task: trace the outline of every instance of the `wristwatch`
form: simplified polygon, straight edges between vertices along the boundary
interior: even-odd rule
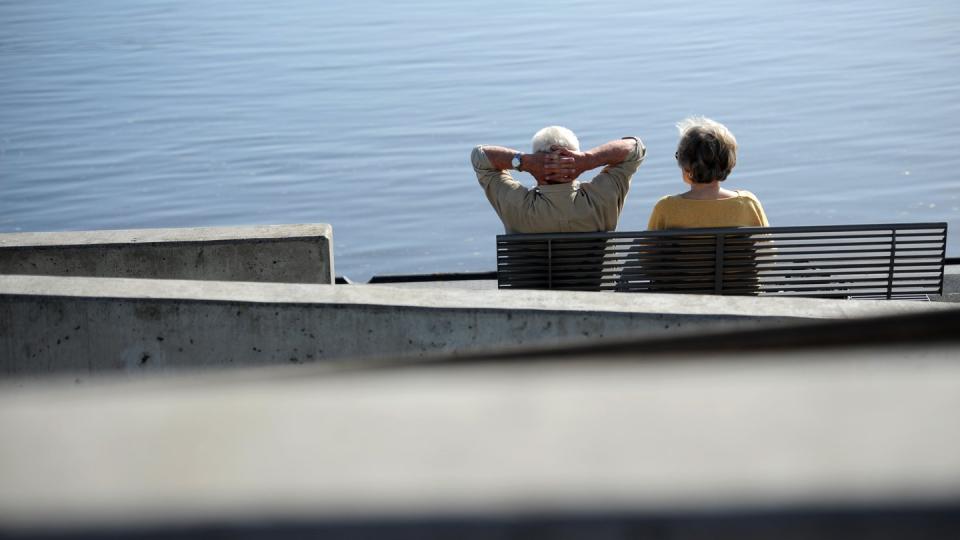
[[[518,171],[522,170],[521,169],[521,160],[522,154],[520,153],[516,153],[513,157],[511,163],[512,168]]]

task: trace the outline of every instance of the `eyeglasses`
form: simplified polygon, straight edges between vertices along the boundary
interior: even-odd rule
[[[675,152],[675,158],[678,162],[679,160],[679,151]]]

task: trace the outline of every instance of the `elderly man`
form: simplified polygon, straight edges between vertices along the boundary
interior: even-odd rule
[[[550,126],[537,132],[532,139],[532,153],[526,154],[507,148],[495,146],[478,146],[473,149],[471,160],[478,179],[488,199],[503,223],[507,233],[580,232],[611,231],[615,229],[630,186],[631,179],[645,157],[645,147],[640,139],[633,137],[612,141],[585,152],[580,152],[579,141],[571,130],[557,126]],[[511,177],[510,169],[530,173],[537,181],[537,187],[527,189]],[[605,168],[589,182],[581,183],[575,179],[582,173],[601,166]]]

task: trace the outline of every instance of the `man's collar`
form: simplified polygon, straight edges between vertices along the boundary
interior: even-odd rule
[[[577,180],[572,181],[574,182],[558,184],[545,184],[536,186],[536,189],[544,193],[561,193],[575,191],[579,189],[581,183]]]

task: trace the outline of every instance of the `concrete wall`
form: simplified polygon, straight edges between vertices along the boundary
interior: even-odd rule
[[[358,286],[27,276],[0,276],[0,376],[111,372],[144,373],[190,368],[303,363],[363,357],[420,356],[442,353],[457,354],[494,347],[560,343],[591,338],[651,337],[716,329],[748,328],[801,320],[839,319],[950,308],[950,304],[674,295],[635,295],[540,291],[485,291],[406,289],[383,286]]]
[[[334,275],[332,227],[326,223],[245,227],[163,229],[0,234],[0,274],[12,274],[242,281],[333,283]]]
[[[0,536],[7,538],[327,538],[664,539],[960,539],[960,364],[955,347],[914,352],[889,348],[727,356],[655,357],[639,362],[593,354],[569,361],[529,363],[521,356],[495,364],[370,371],[331,376],[311,367],[206,374],[119,383],[111,378],[78,385],[40,382],[16,388],[0,385]]]

